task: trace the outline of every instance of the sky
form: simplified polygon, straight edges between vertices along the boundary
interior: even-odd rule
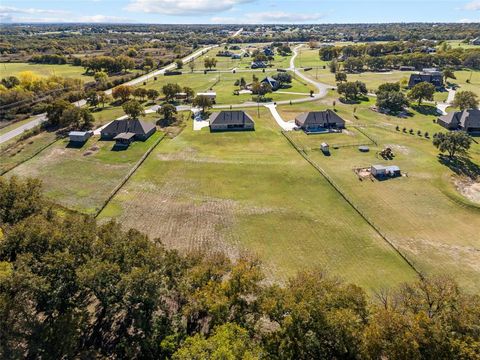
[[[283,24],[298,23],[373,23],[396,22],[480,22],[480,0],[302,0],[139,0],[0,0],[0,23],[31,22],[50,22],[122,23],[189,24],[263,24],[279,23]]]

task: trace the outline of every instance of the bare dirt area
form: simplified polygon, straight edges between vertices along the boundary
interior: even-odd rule
[[[461,178],[455,178],[454,182],[456,189],[465,197],[472,202],[480,204],[480,181],[475,181],[469,178],[463,177]]]

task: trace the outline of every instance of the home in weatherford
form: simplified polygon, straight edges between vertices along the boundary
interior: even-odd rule
[[[448,113],[447,115],[441,116],[437,119],[438,124],[450,130],[461,130],[465,131],[469,133],[480,133],[480,110],[476,109],[470,109],[466,110]]]
[[[260,82],[263,83],[269,84],[273,91],[275,91],[279,89],[280,87],[280,82],[275,79],[271,77],[266,77]]]
[[[443,76],[442,72],[435,69],[423,69],[423,71],[415,74],[411,74],[409,82],[408,87],[411,88],[418,84],[422,82],[427,82],[433,84],[437,89],[441,89],[444,85],[443,80]]]
[[[132,141],[137,140],[144,141],[150,137],[156,131],[156,127],[153,124],[136,119],[126,119],[122,120],[114,120],[104,128],[101,131],[101,138],[105,140],[115,140],[118,144],[125,145],[129,145]]]
[[[211,115],[209,120],[210,126],[211,131],[217,131],[240,130],[254,130],[255,126],[254,120],[246,112],[242,111],[222,111],[220,112],[216,112]]]
[[[341,129],[345,128],[345,120],[343,119],[333,111],[329,109],[324,111],[309,112],[303,113],[297,116],[295,120],[296,125],[302,129],[306,132],[313,132],[322,131],[330,129]]]

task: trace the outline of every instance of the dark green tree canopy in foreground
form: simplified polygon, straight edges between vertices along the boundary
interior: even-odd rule
[[[452,280],[442,277],[422,279],[389,292],[382,292],[378,299],[370,299],[362,289],[316,270],[300,273],[282,286],[265,283],[259,262],[254,259],[242,258],[232,261],[222,254],[180,253],[165,248],[159,239],[152,240],[135,230],[123,231],[114,221],[98,226],[92,218],[81,215],[55,211],[43,198],[39,182],[34,180],[21,181],[13,177],[9,180],[0,177],[0,358],[7,359],[322,359],[474,359],[480,358],[480,296],[464,294]]]

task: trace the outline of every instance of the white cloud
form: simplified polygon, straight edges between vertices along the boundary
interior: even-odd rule
[[[466,23],[464,24],[473,23],[479,23],[480,21],[480,19],[475,20],[473,19],[463,18],[465,19],[461,19],[457,21],[460,23]]]
[[[150,13],[155,13],[169,15],[179,15],[211,14],[232,9],[237,5],[253,2],[257,0],[132,0],[126,8],[127,10],[132,11]]]
[[[16,14],[43,14],[60,15],[69,13],[67,11],[59,10],[44,9],[32,8],[21,8],[5,6],[0,6],[0,15],[9,14],[9,15]]]
[[[92,23],[119,23],[132,22],[132,21],[126,18],[118,17],[114,16],[98,15],[93,15],[89,16],[82,16],[75,20],[74,18],[73,22]]]
[[[480,0],[475,0],[468,3],[464,6],[464,9],[467,10],[479,11],[480,9]]]
[[[213,17],[211,20],[212,22],[220,24],[224,23],[225,24],[248,23],[252,24],[271,23],[302,23],[315,22],[325,17],[325,14],[318,13],[310,14],[293,13],[280,11],[275,11],[271,12],[248,13],[243,15],[241,20],[237,18],[229,17]]]

